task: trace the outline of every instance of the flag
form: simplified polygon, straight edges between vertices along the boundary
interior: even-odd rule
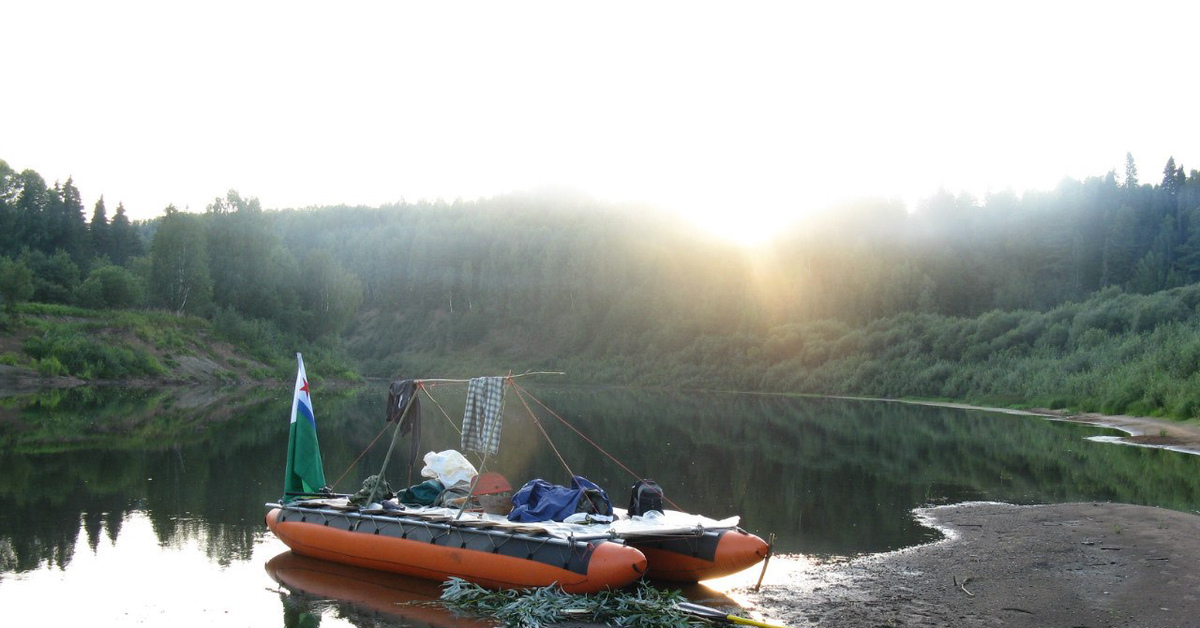
[[[298,352],[298,369],[291,414],[283,496],[282,501],[286,502],[296,498],[298,494],[314,494],[326,486],[308,383],[302,358]]]

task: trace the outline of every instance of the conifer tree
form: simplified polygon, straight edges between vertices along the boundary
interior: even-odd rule
[[[1128,189],[1136,188],[1138,185],[1137,169],[1132,154],[1128,151],[1126,157],[1124,187]]]
[[[119,203],[115,214],[109,226],[110,244],[110,256],[113,263],[122,266],[126,266],[131,258],[144,254],[144,247],[140,237],[129,221],[123,203]]]
[[[1172,198],[1176,197],[1186,182],[1187,179],[1182,167],[1176,167],[1175,161],[1172,155],[1168,160],[1164,168],[1161,188],[1165,192]]]
[[[70,176],[59,191],[59,197],[53,204],[57,214],[53,217],[56,243],[55,248],[65,250],[77,265],[81,265],[90,258],[90,242],[87,236],[87,229],[85,211],[80,192]]]
[[[45,208],[49,191],[43,178],[35,171],[28,169],[21,172],[17,177],[14,210],[15,233],[13,238],[20,246],[42,251],[49,238],[45,217]]]
[[[95,204],[89,227],[90,237],[94,254],[98,257],[102,256],[111,258],[111,237],[103,195]]]
[[[4,160],[0,160],[0,256],[14,254],[19,246],[17,216],[15,203],[18,190],[18,179],[17,174]]]

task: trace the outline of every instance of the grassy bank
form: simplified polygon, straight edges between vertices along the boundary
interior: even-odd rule
[[[1190,419],[1200,416],[1200,284],[1147,295],[1129,294],[1112,288],[1081,302],[1065,304],[1046,311],[994,311],[970,318],[908,313],[857,326],[831,320],[774,326],[763,333],[699,337],[676,350],[667,349],[650,337],[639,356],[601,355],[592,360],[572,359],[555,363],[573,376],[624,383],[835,395],[953,400],[1011,407],[1038,407]]]
[[[1200,416],[1200,285],[1145,295],[1134,295],[1108,289],[1081,303],[1070,303],[1045,311],[990,312],[975,318],[906,314],[856,329],[826,330],[792,357],[774,362],[764,375],[764,385],[825,393],[861,393],[890,397],[944,398],[992,404],[1042,406],[1118,414],[1125,413],[1186,419]]]
[[[947,400],[1012,407],[1044,407],[1116,414],[1132,414],[1188,420],[1200,417],[1200,284],[1145,295],[1107,289],[1086,300],[1044,310],[992,311],[973,318],[911,312],[858,325],[829,320],[781,324],[757,330],[682,336],[666,326],[570,352],[554,343],[514,342],[503,348],[475,346],[455,351],[389,351],[384,357],[352,356],[366,373],[386,377],[461,377],[529,370],[565,371],[560,382]],[[148,311],[109,311],[27,304],[5,319],[0,337],[0,365],[14,365],[49,378],[67,376],[91,380],[214,381],[218,382],[287,381],[294,372],[293,352],[300,348],[313,379],[357,380],[338,344],[300,346],[266,322],[227,315],[208,320]],[[363,337],[347,339],[348,346],[373,346]]]
[[[297,349],[304,350],[315,378],[355,380],[359,379],[333,347],[298,346],[277,333],[235,334],[202,318],[142,310],[96,310],[59,305],[23,304],[0,319],[0,365],[7,365],[11,376],[53,384],[81,380],[168,383],[192,382],[237,383],[290,381],[296,368],[292,356]]]

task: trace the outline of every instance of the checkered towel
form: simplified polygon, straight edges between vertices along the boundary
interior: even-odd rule
[[[471,450],[494,455],[498,450],[501,427],[504,390],[504,377],[485,377],[471,379],[468,386],[462,428],[462,438],[461,445],[464,450]]]

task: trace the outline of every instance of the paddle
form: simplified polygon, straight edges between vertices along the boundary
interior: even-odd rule
[[[784,628],[786,627],[728,614],[720,610],[692,603],[685,602],[676,604],[676,608],[688,614],[704,619],[716,622],[722,622],[743,625],[755,626],[759,628]]]

